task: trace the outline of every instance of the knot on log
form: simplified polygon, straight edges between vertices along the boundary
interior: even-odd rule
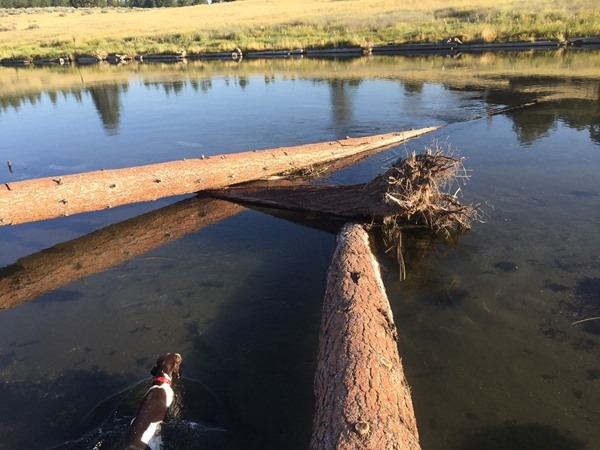
[[[354,425],[354,429],[360,436],[364,436],[368,434],[370,430],[370,425],[366,422],[361,421],[357,421]]]

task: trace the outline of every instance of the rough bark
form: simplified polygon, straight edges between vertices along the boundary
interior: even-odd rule
[[[267,177],[292,170],[296,170],[362,153],[385,148],[432,131],[439,127],[432,127],[423,129],[315,144],[216,156],[203,159],[190,159],[122,169],[101,171],[9,183],[0,186],[0,225],[15,224],[104,209],[130,203],[155,200],[164,197],[190,193],[208,189],[216,189],[231,185]]]
[[[337,246],[328,274],[321,326],[318,361],[314,384],[316,399],[316,413],[314,418],[311,450],[328,450],[332,449],[415,450],[420,449],[417,427],[410,394],[398,353],[397,334],[390,307],[380,274],[380,268],[371,250],[367,232],[360,225],[346,224],[338,236]]]
[[[466,180],[461,160],[445,154],[440,147],[419,154],[414,154],[399,160],[383,173],[367,183],[351,185],[322,185],[304,184],[268,186],[234,186],[219,190],[204,191],[208,195],[250,205],[304,212],[309,212],[335,219],[349,221],[364,221],[384,225],[385,229],[396,230],[408,228],[425,228],[447,234],[456,230],[469,230],[471,222],[478,219],[478,205],[462,205],[458,196],[461,191],[459,180]]]
[[[0,269],[0,311],[13,307],[34,299],[45,293],[82,278],[104,270],[193,232],[216,223],[241,211],[243,207],[221,200],[194,197],[177,203],[107,227],[82,237],[56,245],[40,252],[19,259],[15,263]]]

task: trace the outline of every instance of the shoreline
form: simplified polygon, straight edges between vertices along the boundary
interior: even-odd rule
[[[59,65],[67,64],[86,65],[92,65],[106,62],[110,64],[123,64],[131,61],[146,62],[181,62],[187,60],[227,60],[240,61],[244,59],[327,58],[353,58],[374,55],[388,56],[401,55],[406,56],[433,55],[442,55],[455,56],[461,53],[477,53],[511,51],[528,51],[561,49],[588,50],[600,49],[600,37],[585,37],[558,41],[545,40],[541,41],[498,43],[481,44],[477,43],[463,43],[457,38],[451,38],[442,43],[393,44],[381,46],[334,48],[322,48],[254,51],[243,51],[237,47],[230,51],[221,52],[189,53],[183,51],[174,53],[154,54],[141,54],[133,56],[114,53],[99,52],[95,54],[79,55],[72,56],[67,55],[36,59],[27,57],[6,58],[0,59],[0,66],[15,67]]]

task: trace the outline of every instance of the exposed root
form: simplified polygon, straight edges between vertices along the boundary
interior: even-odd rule
[[[373,183],[388,182],[384,197],[385,212],[382,225],[384,240],[390,251],[395,248],[402,272],[402,229],[408,224],[427,227],[433,231],[448,236],[453,232],[469,230],[472,222],[481,219],[479,205],[465,205],[460,203],[461,186],[468,178],[462,159],[454,158],[451,151],[445,152],[436,141],[434,148],[427,148],[425,152],[418,155],[414,153],[405,159],[399,161],[381,177],[373,181]]]

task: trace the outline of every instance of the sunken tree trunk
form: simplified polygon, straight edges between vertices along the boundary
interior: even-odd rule
[[[0,225],[16,224],[103,209],[136,202],[150,201],[165,197],[196,192],[207,189],[214,189],[293,171],[355,155],[389,147],[439,128],[433,127],[424,129],[292,147],[247,152],[178,161],[114,170],[105,170],[79,174],[0,184]]]
[[[320,331],[318,365],[314,382],[316,398],[316,413],[314,418],[311,450],[354,450],[358,449],[389,450],[413,450],[420,449],[417,427],[409,387],[406,381],[398,352],[396,329],[376,258],[371,251],[368,234],[362,226],[355,224],[346,224],[338,236],[336,250],[329,270]]]

